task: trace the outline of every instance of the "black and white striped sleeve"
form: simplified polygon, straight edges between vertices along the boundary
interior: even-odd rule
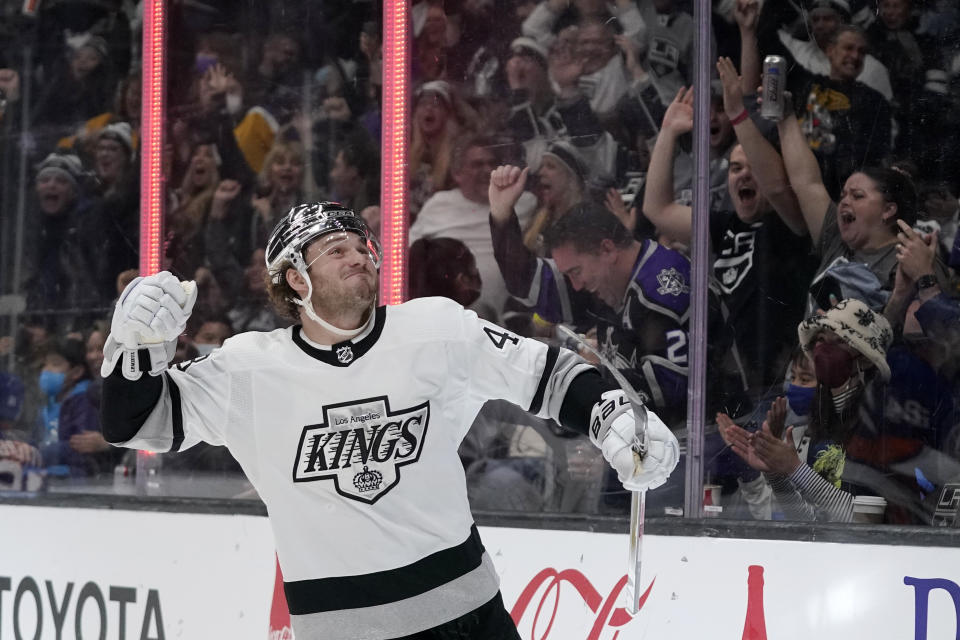
[[[850,522],[853,514],[853,495],[835,486],[816,473],[809,465],[800,464],[794,472],[787,477],[771,474],[767,476],[776,497],[788,518],[802,520],[812,520],[832,522]]]

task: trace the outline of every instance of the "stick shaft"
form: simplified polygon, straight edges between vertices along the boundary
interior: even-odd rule
[[[630,615],[636,615],[639,610],[639,601],[642,558],[642,542],[644,527],[646,490],[632,492],[630,521],[626,595],[628,602],[626,609]],[[646,411],[643,400],[629,382],[606,357],[575,332],[563,325],[557,325],[561,333],[571,338],[596,357],[611,374],[627,396],[633,406],[635,418],[641,426],[633,447],[636,452],[642,457],[646,449],[645,435]]]
[[[642,559],[642,541],[644,529],[645,507],[645,501],[646,491],[638,491],[631,494],[631,506],[629,548],[629,558],[627,576],[628,580],[626,590],[628,601],[627,610],[630,615],[636,615],[639,611],[639,602]]]

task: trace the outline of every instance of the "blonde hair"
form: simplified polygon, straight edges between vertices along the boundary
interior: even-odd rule
[[[435,190],[442,190],[446,185],[448,180],[453,141],[460,134],[461,128],[456,121],[455,116],[451,113],[446,122],[444,131],[440,137],[438,144],[432,145],[426,140],[418,127],[414,126],[410,148],[410,164],[409,175],[415,176],[423,164],[428,164],[430,168],[430,177]]]
[[[194,155],[204,146],[213,146],[210,144],[197,145],[191,154],[190,163],[187,170],[184,174],[179,191],[180,201],[170,215],[171,227],[186,236],[191,236],[199,232],[203,227],[212,204],[214,194],[220,183],[219,168],[216,161],[213,162],[213,174],[209,184],[199,190],[191,191],[190,181],[192,176],[192,164]],[[216,159],[216,152],[214,148],[214,156]]]
[[[318,190],[314,182],[308,163],[307,151],[302,143],[296,140],[287,140],[282,138],[282,130],[266,155],[260,172],[258,176],[258,183],[265,187],[270,185],[270,173],[273,166],[282,157],[290,158],[294,162],[298,161],[303,168],[303,173],[299,189],[302,200],[312,200]]]
[[[415,177],[423,164],[429,164],[432,184],[435,191],[445,189],[449,186],[450,176],[450,167],[452,159],[454,142],[461,134],[470,129],[469,123],[476,123],[478,118],[476,111],[457,96],[452,87],[449,97],[444,100],[448,114],[444,129],[437,144],[431,144],[423,135],[419,128],[414,124],[412,128],[409,158],[409,175]]]

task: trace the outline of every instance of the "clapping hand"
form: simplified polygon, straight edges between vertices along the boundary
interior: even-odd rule
[[[769,470],[751,446],[751,433],[733,422],[731,418],[725,413],[718,413],[716,419],[719,432],[725,443],[754,470],[765,472]]]
[[[786,412],[786,398],[780,397],[773,402],[759,431],[752,433],[735,424],[726,414],[718,413],[716,418],[719,431],[724,441],[752,468],[759,471],[790,475],[801,462],[793,445],[792,433],[793,427],[786,428],[783,440],[779,435],[784,432],[784,427]]]
[[[786,399],[781,397],[776,399],[768,412],[760,431],[753,433],[751,437],[751,447],[757,456],[769,472],[785,475],[791,474],[801,463],[793,442],[793,427],[788,427],[783,431],[786,412]]]

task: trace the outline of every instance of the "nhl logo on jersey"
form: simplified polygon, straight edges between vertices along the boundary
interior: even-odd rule
[[[294,465],[294,482],[331,481],[338,495],[372,505],[401,481],[400,467],[418,462],[429,422],[429,402],[396,411],[391,410],[388,397],[381,397],[322,407],[323,423],[305,426],[302,432]]]
[[[753,252],[751,251],[744,255],[725,257],[721,257],[714,262],[714,273],[720,283],[722,291],[726,294],[731,294],[743,281],[752,268],[753,260]]]
[[[350,363],[353,359],[354,355],[350,346],[344,346],[337,348],[336,353],[339,362],[346,364]]]

